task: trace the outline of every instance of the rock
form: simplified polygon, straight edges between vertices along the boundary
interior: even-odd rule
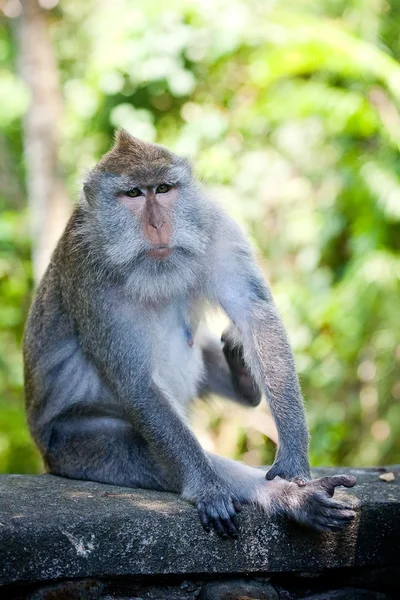
[[[161,580],[154,577],[138,580],[131,578],[119,578],[99,581],[93,580],[64,580],[58,583],[40,585],[34,584],[3,586],[0,591],[1,600],[197,600],[202,586],[202,582],[194,581],[176,580],[175,582],[170,579]]]
[[[389,597],[384,594],[371,591],[363,589],[349,588],[344,588],[339,590],[326,591],[322,593],[315,594],[311,596],[307,596],[304,600],[390,600]]]
[[[208,583],[204,585],[199,596],[199,600],[279,600],[279,596],[272,586],[267,583],[260,583],[241,580],[226,580],[228,581]]]
[[[379,477],[380,479],[386,482],[390,482],[395,480],[395,476],[393,472],[389,472],[379,475]]]
[[[325,572],[323,575],[324,580],[332,587],[344,587],[367,588],[371,590],[375,590],[387,593],[395,592],[400,590],[400,586],[399,567],[393,567],[392,566],[375,568],[371,567],[365,568],[348,568]]]
[[[48,475],[36,476],[0,475],[0,585],[29,582],[42,582],[72,578],[87,578],[91,579],[130,576],[138,577],[151,575],[185,577],[254,574],[298,572],[317,573],[326,569],[369,566],[373,567],[400,566],[400,480],[398,467],[391,467],[387,469],[397,477],[389,484],[379,479],[380,470],[365,470],[337,469],[333,470],[357,475],[358,485],[349,492],[361,507],[359,516],[349,528],[339,533],[317,533],[280,519],[271,519],[252,508],[245,508],[241,514],[241,531],[237,540],[223,540],[202,530],[196,510],[173,494],[115,487],[89,482],[69,480]],[[332,470],[317,470],[315,475],[332,474]]]
[[[26,586],[24,590],[12,589],[8,591],[3,589],[1,595],[2,600],[93,600],[98,600],[104,597],[103,593],[105,589],[105,584],[101,582],[93,580],[85,580],[83,581],[67,581],[51,585],[40,586],[39,588],[29,590]]]

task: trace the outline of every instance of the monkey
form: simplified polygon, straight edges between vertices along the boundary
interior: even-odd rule
[[[320,531],[335,531],[349,524],[356,515],[350,502],[331,498],[337,486],[353,487],[355,478],[340,475],[311,480],[308,452],[308,436],[303,401],[290,344],[270,290],[259,269],[250,244],[238,226],[207,193],[192,173],[190,162],[160,145],[141,141],[123,130],[117,133],[114,146],[86,176],[81,195],[36,292],[27,320],[23,343],[25,393],[28,425],[50,474],[122,486],[174,492],[197,507],[203,529],[228,537],[238,535],[238,514],[244,504],[256,505],[270,515],[282,515]],[[249,406],[258,405],[265,391],[278,431],[279,443],[274,464],[268,472],[204,451],[188,424],[188,412],[193,399],[215,393]],[[212,306],[222,307],[230,321],[221,341],[211,336],[204,324],[204,313]]]

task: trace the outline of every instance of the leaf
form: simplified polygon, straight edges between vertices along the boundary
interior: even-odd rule
[[[391,482],[395,480],[395,476],[393,472],[389,472],[379,475],[379,477],[380,479],[386,482]]]

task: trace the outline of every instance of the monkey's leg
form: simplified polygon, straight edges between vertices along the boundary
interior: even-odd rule
[[[150,489],[175,491],[167,480],[162,468],[151,457],[146,443],[139,435],[135,433],[130,425],[121,419],[108,417],[75,417],[77,418],[61,419],[53,424],[47,451],[44,456],[45,461],[49,471],[53,474],[76,479],[95,481],[115,485]]]
[[[45,459],[51,473],[67,477],[129,487],[178,492],[174,479],[152,456],[145,441],[133,431],[129,424],[118,418],[84,417],[57,421],[54,425]],[[269,515],[280,514],[300,523],[321,531],[329,531],[344,528],[354,517],[353,507],[343,502],[330,499],[336,486],[343,485],[350,487],[354,484],[354,478],[342,476],[327,477],[310,482],[301,487],[294,483],[281,480],[267,481],[263,471],[225,458],[209,454],[210,461],[240,503],[258,506]],[[237,518],[226,509],[226,514],[217,513],[201,502],[196,503],[204,529],[208,530],[212,527],[223,537],[237,535]]]
[[[296,483],[277,478],[273,481],[266,480],[264,470],[250,467],[227,458],[209,454],[210,458],[216,469],[224,473],[229,480],[234,494],[242,504],[249,504],[257,506],[270,515],[283,515],[299,523],[320,531],[336,531],[348,525],[355,517],[355,511],[349,500],[345,501],[332,499],[336,486],[354,487],[356,481],[354,477],[337,475],[325,477],[310,481],[301,486]],[[213,524],[212,520],[200,510],[200,514],[203,525],[207,530]]]
[[[247,406],[257,406],[261,400],[261,392],[255,381],[250,374],[243,357],[243,346],[239,343],[233,343],[223,334],[222,338],[223,346],[217,338],[208,337],[202,345],[203,359],[206,372],[204,381],[200,391],[200,396],[212,393],[229,399]]]

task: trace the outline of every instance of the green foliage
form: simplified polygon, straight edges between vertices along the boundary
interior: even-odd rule
[[[115,127],[121,125],[139,137],[163,143],[195,160],[199,175],[208,180],[216,197],[246,226],[259,250],[293,344],[306,401],[312,437],[311,456],[313,464],[366,465],[400,461],[400,157],[400,82],[398,26],[400,21],[400,2],[373,0],[343,2],[319,1],[209,0],[133,3],[128,0],[109,2],[66,0],[48,14],[65,97],[61,159],[72,196],[76,195],[76,178],[107,149]],[[40,465],[29,441],[22,410],[22,369],[19,348],[31,287],[26,217],[17,187],[0,183],[3,214],[0,229],[0,285],[3,298],[0,313],[0,470],[34,471]],[[0,26],[1,88],[0,151],[12,166],[9,177],[19,182],[22,171],[21,120],[28,99],[16,72],[10,28]],[[235,426],[236,408],[228,409],[229,426],[218,408],[203,409],[203,439],[218,449],[258,464],[272,459],[273,447],[250,414],[241,412]],[[205,439],[204,424],[208,424],[212,435]]]

